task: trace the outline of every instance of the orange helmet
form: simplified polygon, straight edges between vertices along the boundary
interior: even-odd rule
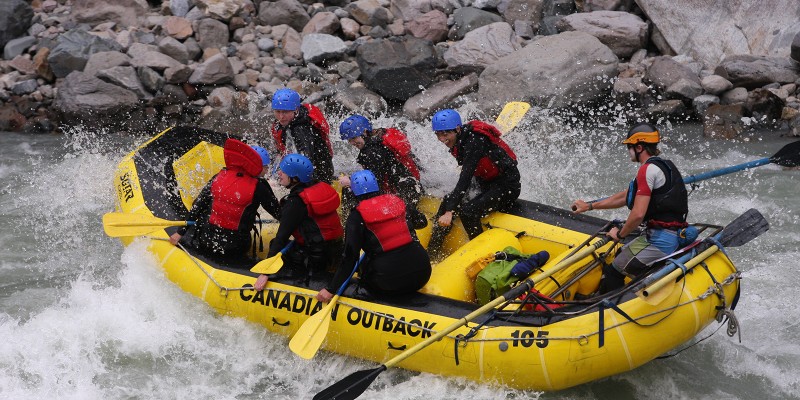
[[[629,145],[633,145],[642,143],[655,144],[659,143],[660,139],[660,135],[657,129],[652,125],[648,123],[638,123],[631,128],[627,135],[626,139],[621,143]]]

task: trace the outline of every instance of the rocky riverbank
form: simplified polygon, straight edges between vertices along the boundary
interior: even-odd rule
[[[577,110],[649,119],[653,122],[702,120],[706,135],[735,138],[755,127],[769,126],[789,135],[800,135],[800,25],[786,16],[800,15],[800,4],[786,0],[765,12],[758,1],[745,1],[735,10],[695,10],[689,0],[333,0],[325,3],[293,0],[4,0],[0,6],[0,74],[0,130],[35,132],[64,130],[77,125],[114,130],[150,132],[173,124],[194,124],[241,132],[266,133],[271,116],[268,99],[280,87],[289,87],[330,113],[400,113],[422,122],[438,109],[473,102],[485,115],[493,115],[508,101],[523,100],[562,116],[574,116]],[[713,17],[715,23],[689,29],[678,22],[703,23],[699,16]]]

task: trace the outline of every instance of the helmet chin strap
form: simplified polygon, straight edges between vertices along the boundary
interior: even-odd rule
[[[644,151],[644,149],[641,149],[643,150],[637,152],[635,149],[638,144],[636,145],[634,145],[634,151],[636,158],[636,162],[640,162],[640,156]]]

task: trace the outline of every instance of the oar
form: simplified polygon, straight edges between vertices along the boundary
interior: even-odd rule
[[[771,157],[767,157],[752,161],[707,172],[688,176],[683,179],[685,184],[689,184],[728,174],[773,163],[785,167],[796,167],[800,166],[800,141],[796,141],[786,145]],[[600,198],[589,202],[597,202],[606,198]],[[576,211],[577,208],[573,206],[571,210]]]
[[[289,343],[289,348],[296,354],[305,359],[309,359],[313,358],[321,346],[328,332],[330,323],[330,316],[341,294],[343,293],[364,257],[362,254],[347,279],[338,290],[336,294],[326,306],[318,312],[309,317],[298,330]]]
[[[689,176],[684,178],[684,182],[688,184],[732,173],[773,163],[785,167],[796,167],[800,166],[800,140],[783,146],[779,151],[772,156],[716,170]]]
[[[507,133],[515,128],[531,107],[527,102],[510,102],[506,104],[496,120],[497,125],[499,126],[502,133]]]
[[[294,244],[294,240],[292,240],[277,254],[269,258],[263,260],[257,263],[250,271],[256,273],[266,275],[274,274],[278,272],[282,267],[284,263],[282,257],[283,254],[291,248]]]
[[[677,265],[682,264],[688,271],[721,249],[714,241],[706,240],[699,246],[709,246],[698,254],[697,249],[673,262],[669,262],[659,270],[653,273],[633,287],[632,291],[637,293],[640,298],[653,305],[658,304],[672,292],[678,278],[684,273],[683,269],[678,269]],[[750,209],[725,226],[726,227],[714,237],[718,243],[725,247],[738,247],[761,235],[769,229],[769,224],[760,212],[755,209]]]
[[[147,235],[155,231],[175,226],[190,226],[196,223],[193,221],[172,221],[159,218],[151,215],[136,213],[130,213],[110,212],[103,215],[103,225],[106,234],[111,237],[127,237]]]
[[[532,278],[528,278],[501,296],[484,305],[452,324],[383,364],[379,368],[358,371],[353,373],[322,391],[313,397],[314,400],[351,400],[356,398],[364,392],[380,373],[397,364],[478,317],[493,309],[504,302],[515,299],[535,286],[536,283],[540,282],[559,270],[584,257],[606,243],[609,239],[604,237],[585,249],[559,262],[555,267]]]

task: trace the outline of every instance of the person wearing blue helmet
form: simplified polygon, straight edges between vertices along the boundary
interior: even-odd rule
[[[289,189],[289,193],[280,200],[280,212],[279,225],[276,235],[270,243],[267,257],[275,256],[289,244],[290,237],[294,237],[294,245],[281,255],[285,266],[272,278],[285,279],[293,279],[307,285],[311,277],[326,274],[328,270],[336,267],[341,256],[343,237],[343,229],[337,210],[340,204],[339,195],[330,184],[314,179],[314,167],[310,159],[302,154],[293,153],[285,155],[279,165],[278,181],[281,186]],[[270,278],[266,275],[260,275],[254,286],[256,290],[263,290]]]
[[[345,227],[345,246],[342,262],[327,286],[319,291],[316,297],[319,301],[328,302],[349,276],[363,249],[365,256],[359,266],[359,283],[373,295],[383,297],[393,297],[415,292],[426,284],[431,274],[431,262],[428,254],[418,241],[414,239],[413,230],[405,216],[406,208],[402,199],[392,194],[381,194],[376,176],[368,169],[353,173],[350,178],[351,189],[358,202],[349,214]]]
[[[428,221],[424,214],[416,209],[423,191],[420,182],[420,174],[417,162],[405,133],[395,128],[381,128],[373,129],[372,125],[368,119],[361,115],[356,114],[349,117],[342,122],[339,128],[340,138],[360,150],[356,160],[364,169],[373,171],[378,179],[380,189],[385,193],[395,194],[403,199],[408,208],[406,213],[416,229],[422,229],[427,225]],[[338,180],[343,187],[350,187],[350,179],[346,176],[342,176]],[[344,191],[343,198],[349,198],[348,193]]]
[[[252,247],[255,258],[256,243],[251,238],[251,231],[259,232],[255,225],[258,220],[258,207],[262,206],[275,219],[279,214],[279,203],[269,184],[262,177],[269,159],[265,152],[260,152],[256,146],[249,146],[237,139],[228,139],[225,143],[223,153],[226,167],[213,177],[197,196],[186,219],[197,221],[196,226],[189,228],[183,227],[170,237],[170,242],[175,245],[180,242],[187,246],[196,248],[209,255],[230,259],[246,257],[248,249]]]
[[[432,127],[439,141],[443,143],[462,168],[455,188],[443,199],[435,219],[436,223],[428,249],[434,251],[439,251],[445,236],[451,227],[454,216],[458,215],[470,239],[477,237],[482,231],[481,219],[492,211],[505,209],[511,207],[519,196],[521,191],[520,177],[515,152],[500,138],[501,132],[492,124],[476,120],[463,123],[458,112],[450,108],[436,112],[432,119]],[[478,182],[479,192],[476,196],[470,199],[465,198],[473,179]]]
[[[281,156],[291,153],[303,154],[310,159],[315,167],[314,178],[324,182],[331,183],[334,177],[333,160],[332,162],[333,152],[329,137],[329,125],[321,110],[314,105],[301,103],[300,95],[292,89],[284,88],[276,91],[272,99],[272,108],[275,119],[271,129],[276,148]]]
[[[262,179],[266,176],[268,172],[271,159],[268,150],[260,146],[252,145],[251,147],[258,153],[261,159],[262,163],[262,171],[258,178]]]

